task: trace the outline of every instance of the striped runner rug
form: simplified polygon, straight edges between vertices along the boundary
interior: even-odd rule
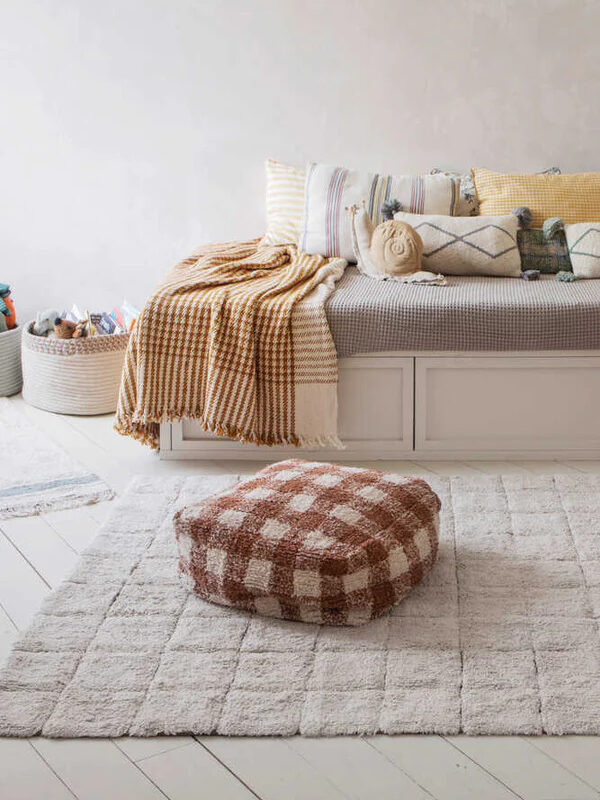
[[[8,399],[0,398],[0,441],[2,445],[2,458],[0,462],[0,519],[38,514],[44,512],[71,508],[111,498],[113,493],[109,486],[96,475],[74,460],[19,412]]]

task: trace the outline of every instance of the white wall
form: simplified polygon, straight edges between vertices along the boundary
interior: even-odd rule
[[[534,170],[557,164],[565,171],[598,169],[600,58],[598,54],[599,2],[545,0],[394,0],[88,0],[4,0],[0,4],[0,184],[3,200],[0,216],[0,281],[11,282],[22,317],[44,306],[79,304],[96,308],[126,297],[140,303],[170,265],[204,241],[250,237],[263,232],[263,161],[268,155],[297,164],[312,159],[387,171],[426,171],[432,166]]]

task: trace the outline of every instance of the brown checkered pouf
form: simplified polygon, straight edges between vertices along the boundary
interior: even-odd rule
[[[295,620],[341,625],[361,624],[381,614],[408,593],[431,568],[437,556],[440,500],[424,480],[382,472],[292,459],[269,466],[257,473],[254,477],[200,503],[186,507],[175,515],[175,529],[180,555],[180,568],[198,595],[207,600],[263,614]]]

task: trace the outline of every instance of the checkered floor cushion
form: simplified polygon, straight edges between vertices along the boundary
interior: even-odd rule
[[[361,624],[381,614],[408,593],[431,568],[437,556],[440,501],[424,480],[369,470],[292,459],[272,465],[258,472],[254,477],[200,503],[186,507],[175,515],[175,530],[179,548],[181,572],[188,578],[195,592],[206,600],[276,617],[337,625]]]

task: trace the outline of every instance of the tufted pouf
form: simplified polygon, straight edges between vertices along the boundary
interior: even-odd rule
[[[323,463],[289,460],[266,467],[251,479],[195,505],[188,506],[174,515],[175,531],[180,555],[179,568],[198,595],[209,601],[267,615],[301,621],[341,625],[361,624],[383,613],[412,589],[433,566],[438,548],[440,500],[423,479]]]

